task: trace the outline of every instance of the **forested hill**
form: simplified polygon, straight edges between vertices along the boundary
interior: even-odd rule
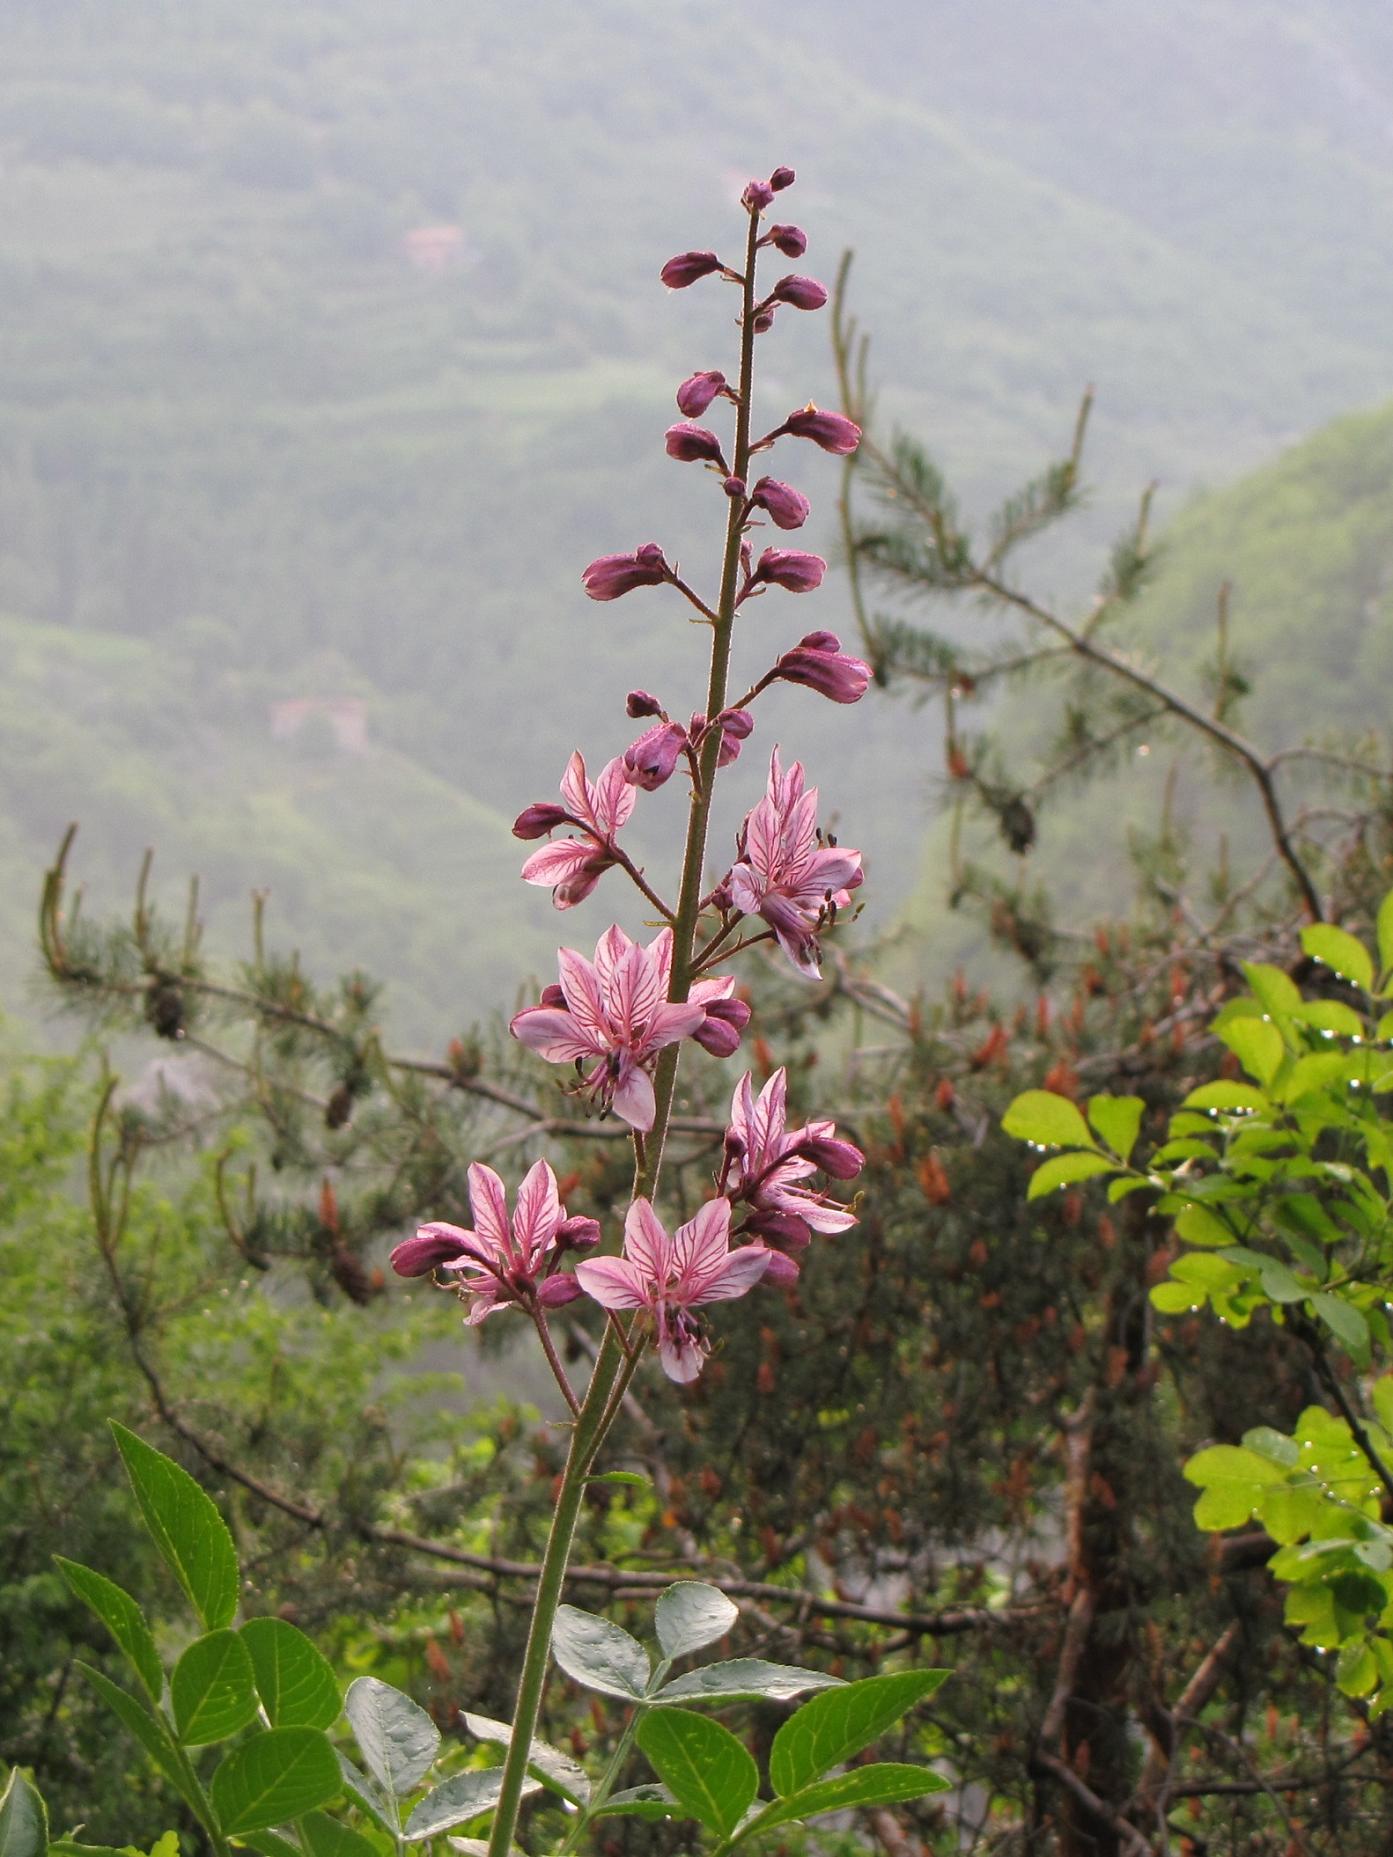
[[[170,872],[193,866],[276,887],[279,920],[308,954],[385,960],[413,984],[482,1006],[540,914],[512,883],[517,853],[501,829],[517,803],[548,792],[571,744],[600,759],[623,743],[612,693],[637,675],[678,695],[688,636],[637,601],[599,615],[579,596],[577,570],[592,555],[658,535],[692,564],[711,535],[691,514],[691,475],[658,465],[675,380],[724,358],[730,305],[718,292],[664,299],[654,275],[671,250],[729,240],[740,178],[791,160],[815,274],[855,243],[857,305],[874,332],[884,401],[984,494],[1056,444],[1082,383],[1096,381],[1100,525],[1149,476],[1177,488],[1226,479],[1327,417],[1392,391],[1393,146],[1379,102],[1393,68],[1389,28],[1369,0],[1189,2],[1137,17],[1093,0],[803,6],[778,22],[728,0],[654,8],[637,0],[385,7],[374,0],[11,0],[0,15],[0,155],[6,199],[0,368],[0,607],[33,645],[10,695],[53,748],[82,717],[101,716],[54,778],[22,729],[4,742],[4,993],[14,998],[36,874],[71,811],[86,817],[101,885],[153,838]],[[905,763],[902,711],[860,719],[820,716],[829,758],[858,768],[835,796],[890,895],[921,829],[916,803],[887,810],[873,796]],[[832,387],[821,319],[779,329],[764,390],[772,417]],[[285,705],[359,702],[366,752],[313,712],[339,822],[307,803]],[[186,768],[196,763],[207,807],[262,782],[260,823],[182,804]],[[819,508],[811,545],[830,544],[831,465],[798,461]],[[364,832],[354,782],[392,797],[390,828]],[[450,925],[426,957],[417,928]],[[361,757],[397,770],[384,788]],[[834,592],[817,622],[841,623]]]

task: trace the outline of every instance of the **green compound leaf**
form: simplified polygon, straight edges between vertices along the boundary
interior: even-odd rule
[[[647,1698],[650,1705],[747,1700],[789,1700],[805,1691],[843,1686],[843,1680],[819,1672],[752,1659],[738,1659],[708,1665],[672,1680]]]
[[[46,1809],[41,1795],[24,1774],[14,1767],[0,1802],[0,1857],[44,1857],[48,1847]]]
[[[949,1789],[949,1782],[930,1769],[901,1763],[876,1763],[816,1783],[774,1803],[750,1821],[744,1835],[752,1835],[795,1820],[806,1819],[828,1812],[900,1802]]]
[[[406,1823],[403,1834],[408,1841],[421,1841],[439,1832],[467,1822],[492,1809],[497,1803],[502,1791],[503,1767],[458,1773],[446,1780],[414,1808]],[[523,1796],[540,1790],[535,1782],[524,1782]]]
[[[1118,1097],[1107,1095],[1096,1095],[1089,1100],[1087,1108],[1088,1120],[1102,1141],[1124,1161],[1128,1159],[1139,1135],[1144,1106],[1143,1099],[1134,1096]]]
[[[529,1749],[528,1770],[545,1785],[569,1801],[583,1806],[589,1801],[591,1790],[589,1778],[578,1762],[568,1755],[544,1742],[534,1739]],[[509,1723],[461,1710],[460,1720],[467,1731],[478,1739],[508,1749],[511,1743],[512,1729]]]
[[[79,1661],[77,1667],[107,1705],[127,1729],[140,1743],[156,1767],[174,1786],[187,1803],[197,1808],[197,1800],[190,1787],[175,1743],[161,1719],[151,1713],[148,1706],[111,1681],[102,1673]]]
[[[644,1699],[650,1680],[649,1656],[631,1635],[597,1615],[563,1604],[557,1610],[552,1639],[552,1652],[559,1667],[576,1681],[597,1691],[631,1701]]]
[[[438,1729],[427,1713],[395,1687],[372,1677],[360,1677],[349,1686],[344,1706],[368,1770],[391,1795],[401,1799],[418,1785],[436,1757],[442,1740]]]
[[[331,1819],[321,1811],[316,1810],[300,1816],[298,1828],[307,1857],[378,1857],[377,1847],[360,1833]]]
[[[100,1619],[124,1654],[153,1701],[158,1701],[163,1689],[163,1669],[149,1626],[137,1602],[119,1586],[98,1572],[55,1555],[55,1562],[69,1588]]]
[[[776,1794],[790,1796],[859,1753],[918,1702],[934,1693],[951,1673],[945,1670],[914,1670],[872,1677],[814,1696],[778,1729],[769,1758],[769,1777]]]
[[[758,1770],[748,1751],[730,1731],[709,1718],[685,1709],[652,1710],[643,1717],[636,1735],[640,1747],[681,1808],[722,1838],[730,1836],[743,1817],[758,1791]]]
[[[257,1713],[257,1699],[251,1659],[238,1633],[221,1629],[197,1639],[182,1654],[171,1677],[171,1704],[179,1740],[188,1746],[205,1745],[226,1738],[251,1721]]]
[[[210,1792],[221,1830],[234,1836],[277,1826],[328,1802],[343,1791],[343,1780],[333,1747],[321,1731],[301,1727],[272,1729],[256,1735],[228,1755],[213,1774]]]
[[[661,1592],[656,1604],[655,1621],[658,1640],[666,1659],[675,1660],[714,1642],[729,1632],[739,1616],[737,1608],[717,1587],[695,1580],[678,1582]]]
[[[1031,1090],[1018,1095],[1008,1107],[1002,1119],[1002,1130],[1012,1137],[1046,1147],[1074,1147],[1090,1149],[1097,1147],[1083,1115],[1070,1099],[1051,1091]]]
[[[1107,1157],[1096,1153],[1077,1151],[1045,1158],[1033,1173],[1027,1186],[1027,1199],[1033,1201],[1057,1189],[1098,1175],[1116,1172],[1116,1163]]]
[[[1375,979],[1372,959],[1364,945],[1353,935],[1330,924],[1321,923],[1307,926],[1301,932],[1301,944],[1305,953],[1328,967],[1366,992],[1372,992]]]
[[[285,1620],[261,1617],[244,1623],[240,1635],[250,1656],[256,1687],[272,1726],[304,1726],[327,1729],[337,1720],[343,1704],[332,1668],[306,1636]]]
[[[239,1579],[238,1564],[231,1535],[213,1500],[181,1467],[113,1420],[111,1426],[145,1524],[207,1631],[229,1626],[236,1612]]]

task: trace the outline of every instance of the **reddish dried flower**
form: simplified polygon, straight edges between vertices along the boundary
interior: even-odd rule
[[[685,288],[705,277],[724,268],[720,259],[714,252],[687,251],[672,258],[661,268],[660,279],[670,289]]]
[[[582,578],[587,596],[599,602],[615,599],[638,587],[661,584],[671,574],[660,547],[655,543],[648,543],[631,553],[610,555],[593,560],[583,572]]]

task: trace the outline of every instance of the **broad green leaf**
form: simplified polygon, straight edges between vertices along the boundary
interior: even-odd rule
[[[50,1839],[47,1847],[50,1857],[146,1857],[146,1853],[134,1845],[116,1847],[83,1843],[73,1838]],[[164,1834],[175,1839],[171,1857],[178,1857],[177,1833]],[[154,1848],[159,1851],[163,1838]]]
[[[1343,1002],[1326,1000],[1303,1001],[1300,1010],[1292,1014],[1293,1019],[1298,1023],[1319,1031],[1325,1031],[1349,1038],[1363,1038],[1366,1032],[1365,1022],[1359,1013]]]
[[[272,1727],[304,1726],[327,1729],[337,1720],[343,1704],[333,1670],[307,1637],[287,1621],[270,1617],[251,1620],[244,1624],[240,1634],[250,1656],[257,1690]]]
[[[1369,1342],[1368,1323],[1362,1311],[1340,1297],[1330,1293],[1319,1293],[1311,1297],[1312,1304],[1320,1318],[1345,1347],[1361,1358],[1367,1353]]]
[[[570,1756],[544,1742],[534,1739],[529,1750],[528,1769],[547,1786],[572,1802],[583,1804],[588,1802],[591,1790],[589,1778],[580,1764]],[[478,1739],[507,1749],[511,1743],[511,1724],[462,1710],[459,1717],[467,1731]]]
[[[651,1821],[685,1815],[670,1791],[660,1784],[645,1784],[613,1793],[595,1813],[596,1819],[607,1816],[635,1816]]]
[[[378,1857],[377,1847],[360,1833],[331,1819],[323,1812],[315,1810],[301,1816],[297,1827],[308,1857]]]
[[[1368,1695],[1378,1684],[1379,1676],[1378,1667],[1366,1639],[1355,1639],[1341,1648],[1336,1665],[1336,1683],[1343,1694],[1356,1697]]]
[[[1227,1445],[1215,1445],[1202,1450],[1190,1458],[1183,1467],[1183,1474],[1188,1481],[1201,1485],[1279,1485],[1286,1481],[1283,1468],[1266,1457],[1250,1449]]]
[[[205,1745],[227,1737],[251,1721],[258,1711],[251,1657],[237,1632],[221,1629],[195,1640],[181,1656],[170,1679],[171,1704],[178,1736],[185,1745]]]
[[[1225,1221],[1203,1207],[1189,1206],[1179,1213],[1175,1221],[1176,1234],[1189,1244],[1207,1247],[1233,1246],[1235,1233]]]
[[[675,1660],[714,1642],[729,1632],[739,1616],[737,1607],[714,1586],[700,1581],[681,1581],[665,1589],[657,1600],[655,1614],[657,1636],[665,1658]]]
[[[457,1773],[436,1788],[411,1812],[403,1831],[407,1841],[419,1841],[455,1826],[465,1823],[492,1809],[497,1803],[502,1791],[503,1767]],[[523,1796],[539,1790],[535,1782],[524,1781]]]
[[[1219,1033],[1220,1038],[1238,1058],[1245,1071],[1259,1083],[1265,1086],[1271,1082],[1286,1055],[1285,1044],[1277,1028],[1265,1020],[1253,1018],[1231,1020]]]
[[[1242,1246],[1232,1246],[1219,1253],[1221,1259],[1244,1267],[1251,1274],[1256,1274],[1264,1294],[1278,1304],[1288,1304],[1303,1300],[1310,1292],[1310,1286],[1302,1283],[1288,1266],[1277,1259]]]
[[[1051,1091],[1029,1090],[1017,1096],[1007,1109],[1002,1119],[1002,1128],[1009,1136],[1041,1146],[1094,1148],[1096,1144],[1080,1111],[1070,1099]]]
[[[1193,1515],[1196,1526],[1203,1531],[1210,1532],[1241,1526],[1249,1520],[1261,1501],[1262,1491],[1257,1484],[1216,1485],[1205,1488],[1195,1503]]]
[[[1124,1176],[1112,1181],[1107,1190],[1107,1199],[1110,1204],[1114,1204],[1130,1194],[1144,1189],[1154,1184],[1146,1178]]]
[[[216,1505],[195,1480],[178,1465],[113,1420],[111,1426],[145,1524],[207,1631],[229,1626],[236,1612],[239,1580],[238,1564],[231,1535]]]
[[[301,1846],[267,1826],[243,1835],[239,1841],[266,1857],[304,1857]]]
[[[336,1751],[343,1791],[353,1804],[357,1805],[379,1828],[395,1836],[397,1828],[392,1803],[381,1794],[371,1780],[358,1769],[340,1749]]]
[[[111,1681],[102,1673],[79,1661],[77,1667],[126,1728],[140,1743],[156,1767],[174,1785],[187,1804],[196,1805],[176,1745],[162,1719],[153,1715],[145,1704]]]
[[[1328,1090],[1334,1085],[1344,1083],[1348,1054],[1339,1050],[1310,1053],[1298,1059],[1285,1079],[1278,1093],[1285,1104],[1294,1103],[1313,1094]]]
[[[120,1587],[98,1572],[55,1555],[55,1562],[69,1587],[103,1623],[129,1662],[153,1701],[159,1701],[163,1688],[163,1669],[149,1626],[137,1602]]]
[[[29,1779],[17,1767],[12,1769],[4,1794],[0,1799],[0,1857],[44,1857],[48,1847],[46,1810],[42,1797]]]
[[[773,1803],[749,1822],[744,1835],[759,1833],[783,1824],[831,1812],[900,1802],[949,1789],[949,1782],[928,1768],[899,1763],[878,1763],[853,1769],[841,1775],[821,1781]]]
[[[1302,1008],[1304,1003],[1301,993],[1293,980],[1281,969],[1267,963],[1242,963],[1242,969],[1256,999],[1266,1012],[1294,1014]]]
[[[759,1700],[787,1700],[806,1691],[841,1686],[843,1680],[810,1670],[747,1658],[711,1664],[673,1679],[647,1699],[652,1704],[673,1704],[704,1701]]]
[[[628,1700],[642,1700],[649,1684],[650,1670],[648,1655],[631,1635],[597,1615],[563,1604],[558,1608],[552,1636],[552,1649],[556,1662],[566,1674],[587,1687]]]
[[[1321,923],[1307,926],[1301,932],[1301,943],[1304,952],[1367,992],[1372,992],[1375,978],[1372,959],[1362,943],[1346,931],[1330,924]]]
[[[664,1709],[647,1712],[637,1730],[638,1744],[681,1808],[721,1837],[728,1837],[740,1822],[758,1790],[758,1770],[748,1751],[731,1732],[710,1718],[682,1709]]]
[[[1202,1292],[1198,1292],[1194,1286],[1178,1281],[1165,1281],[1154,1286],[1149,1293],[1149,1299],[1156,1309],[1165,1314],[1179,1314],[1193,1312],[1202,1299]]]
[[[222,1832],[233,1836],[279,1825],[328,1802],[343,1791],[343,1781],[335,1751],[323,1733],[308,1727],[274,1728],[258,1734],[231,1752],[213,1773],[210,1792]]]
[[[1027,1199],[1033,1201],[1057,1189],[1098,1175],[1116,1172],[1116,1163],[1102,1154],[1083,1151],[1047,1156],[1033,1172],[1027,1186]]]
[[[951,1673],[945,1670],[912,1670],[867,1678],[815,1696],[800,1708],[777,1731],[770,1754],[768,1776],[776,1794],[791,1795],[860,1752],[918,1702],[934,1693]]]
[[[1376,937],[1381,971],[1386,975],[1393,966],[1393,890],[1381,900],[1376,919]]]
[[[1268,1426],[1260,1426],[1243,1433],[1243,1448],[1285,1469],[1294,1468],[1300,1462],[1300,1451],[1294,1439]]]
[[[1217,1080],[1199,1086],[1185,1097],[1183,1105],[1187,1108],[1226,1111],[1256,1111],[1270,1108],[1269,1101],[1262,1091],[1253,1086],[1233,1081]]]
[[[1143,1099],[1133,1096],[1118,1097],[1100,1094],[1090,1098],[1087,1109],[1088,1120],[1098,1135],[1115,1154],[1125,1161],[1129,1158],[1139,1133],[1144,1107]]]
[[[440,1732],[428,1714],[395,1687],[372,1677],[360,1677],[350,1685],[343,1704],[369,1772],[393,1797],[402,1798],[418,1785],[435,1759],[441,1743]]]

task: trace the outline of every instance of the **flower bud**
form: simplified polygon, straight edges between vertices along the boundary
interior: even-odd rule
[[[837,634],[825,630],[818,630],[805,635],[799,640],[799,648],[815,652],[826,652],[835,653],[840,651],[840,640]]]
[[[751,1008],[745,1001],[732,998],[713,1002],[707,1006],[705,1022],[692,1034],[695,1041],[711,1054],[719,1058],[728,1058],[739,1048],[742,1035],[751,1018]]]
[[[597,1219],[578,1215],[566,1218],[558,1228],[555,1241],[558,1249],[587,1250],[594,1248],[601,1240],[601,1228]]]
[[[819,409],[811,404],[789,416],[778,432],[810,439],[824,450],[837,455],[847,455],[856,449],[861,435],[861,428],[843,415]]]
[[[403,1241],[392,1250],[390,1259],[393,1270],[402,1277],[413,1278],[430,1274],[437,1266],[460,1258],[465,1249],[466,1234],[460,1229],[443,1223],[421,1226],[414,1237]]]
[[[693,374],[682,382],[676,393],[676,403],[683,414],[690,419],[699,417],[726,386],[726,378],[719,370],[707,370]]]
[[[708,429],[688,421],[675,423],[664,435],[667,454],[679,462],[709,462],[718,466],[724,474],[730,474],[717,436]]]
[[[785,190],[793,184],[796,178],[794,170],[790,166],[782,165],[775,169],[769,178],[769,185],[772,191],[776,192]]]
[[[776,526],[785,531],[794,530],[804,525],[810,511],[810,501],[793,487],[767,476],[756,482],[751,497],[752,502],[766,511]]]
[[[854,1178],[864,1166],[865,1156],[853,1143],[835,1136],[806,1135],[798,1144],[797,1151],[800,1156],[813,1162],[815,1166],[833,1178],[844,1180]]]
[[[774,325],[774,315],[772,310],[765,310],[754,316],[753,325],[755,333],[760,334],[770,331]]]
[[[751,180],[742,193],[741,202],[748,209],[755,212],[762,211],[772,203],[775,188],[767,181]]]
[[[545,1278],[536,1288],[537,1301],[545,1308],[554,1309],[563,1306],[578,1298],[583,1293],[580,1285],[573,1275],[558,1273]]]
[[[626,750],[623,759],[624,778],[630,784],[651,792],[663,785],[671,776],[688,739],[687,731],[678,724],[661,722],[646,732]]]
[[[549,1008],[564,1008],[567,1004],[564,991],[558,983],[551,983],[543,988],[539,1002],[541,1006]]]
[[[744,499],[747,493],[747,488],[744,480],[737,476],[731,475],[724,480],[723,488],[728,497],[735,499]]]
[[[689,251],[671,258],[662,268],[659,279],[670,289],[685,288],[705,277],[724,268],[722,262],[714,252]]]
[[[569,816],[563,808],[553,803],[536,803],[525,808],[517,817],[512,828],[513,835],[523,840],[537,839],[545,836],[559,825],[566,822]]]
[[[661,584],[670,573],[661,549],[656,543],[648,543],[632,553],[605,556],[591,562],[583,572],[582,579],[587,595],[594,600],[605,601],[615,599],[638,587]]]
[[[765,1286],[788,1289],[795,1285],[800,1274],[799,1264],[783,1252],[763,1244],[750,1247],[768,1252],[768,1261],[760,1282]]]
[[[770,1209],[761,1209],[752,1213],[748,1221],[748,1227],[770,1242],[771,1246],[788,1251],[801,1252],[811,1243],[811,1228],[803,1219],[792,1213]]]
[[[819,309],[827,303],[828,294],[824,285],[812,278],[791,273],[775,285],[771,295],[774,299],[801,310],[810,311]]]
[[[729,708],[719,713],[718,720],[725,734],[737,740],[747,739],[754,729],[754,720],[747,709],[739,708]]]
[[[662,714],[662,706],[657,697],[646,691],[635,690],[628,693],[626,701],[626,712],[631,719],[638,719]]]
[[[801,257],[806,252],[807,238],[802,229],[795,225],[779,225],[771,226],[764,240],[773,245],[781,254],[794,259]]]
[[[867,689],[871,674],[870,666],[862,660],[840,652],[835,634],[815,633],[780,658],[774,667],[773,678],[810,688],[837,703],[848,704],[859,701]]]
[[[795,593],[805,593],[816,589],[821,583],[826,571],[826,562],[816,555],[788,549],[772,548],[763,551],[751,577],[750,585],[773,584]]]

